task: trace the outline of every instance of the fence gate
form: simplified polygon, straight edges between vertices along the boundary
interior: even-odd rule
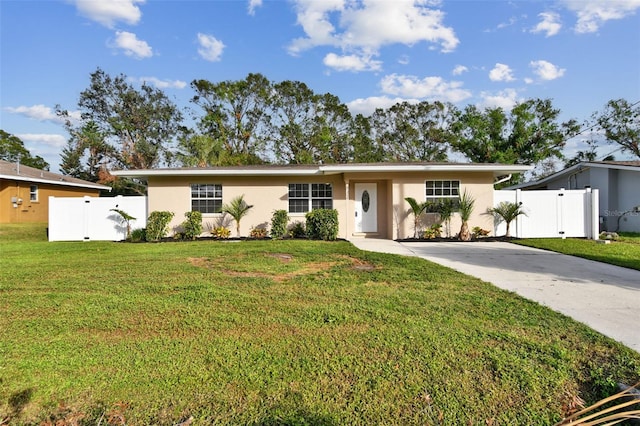
[[[494,207],[503,201],[521,203],[522,208],[527,214],[518,217],[511,225],[511,235],[520,238],[563,238],[572,237],[597,239],[599,226],[598,221],[598,190],[589,188],[582,190],[542,190],[534,191],[508,190],[494,191]],[[494,223],[494,234],[499,236],[506,234],[506,224],[502,222]]]
[[[119,241],[126,238],[127,228],[120,215],[111,209],[119,209],[136,218],[131,221],[131,229],[146,227],[147,209],[146,197],[141,196],[133,197],[125,197],[121,196],[113,197],[51,197],[49,199],[49,212],[48,235],[49,241],[89,241],[94,240]]]

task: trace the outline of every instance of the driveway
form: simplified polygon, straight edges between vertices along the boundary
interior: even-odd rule
[[[366,250],[417,256],[489,282],[503,289],[511,291],[571,317],[639,352],[640,348],[640,271],[625,268],[542,250],[501,242],[478,242],[472,243],[450,242],[418,242],[402,243],[386,240],[353,239],[352,243],[361,249]]]

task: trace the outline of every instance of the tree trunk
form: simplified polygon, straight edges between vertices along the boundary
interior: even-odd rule
[[[467,220],[462,223],[461,229],[459,235],[459,240],[464,241],[471,241],[472,236],[471,235]]]

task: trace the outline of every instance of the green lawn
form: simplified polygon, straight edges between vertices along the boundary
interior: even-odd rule
[[[609,244],[598,243],[592,240],[568,238],[568,239],[549,238],[514,240],[513,242],[524,245],[553,251],[625,267],[640,270],[640,234],[634,233],[622,233],[619,241],[613,241]]]
[[[0,424],[175,424],[192,416],[195,424],[308,425],[377,424],[439,424],[478,424],[547,425],[559,420],[566,402],[575,394],[591,402],[611,393],[617,381],[633,384],[640,378],[640,355],[568,318],[481,281],[416,258],[362,252],[346,242],[264,241],[134,244],[102,242],[46,243],[44,227],[0,226]]]

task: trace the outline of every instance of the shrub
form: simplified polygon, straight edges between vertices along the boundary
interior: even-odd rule
[[[201,235],[203,227],[202,226],[202,213],[198,211],[191,211],[185,213],[186,220],[182,224],[184,238],[194,240]]]
[[[423,236],[424,238],[428,239],[432,239],[439,238],[441,235],[442,228],[442,224],[434,224],[424,231]]]
[[[226,227],[220,226],[221,227],[216,227],[210,230],[211,234],[214,238],[222,239],[226,239],[229,238],[230,234],[230,230]]]
[[[131,235],[130,233],[129,241],[134,242],[142,242],[146,240],[146,229],[142,228],[139,228],[132,230]]]
[[[154,211],[150,213],[147,221],[146,236],[148,241],[157,241],[166,236],[168,232],[168,225],[171,220],[174,216],[174,212],[164,211]]]
[[[336,240],[339,231],[338,224],[338,212],[334,209],[317,209],[309,212],[304,216],[306,217],[307,235],[312,239],[316,239],[328,241]]]
[[[266,238],[267,236],[267,230],[263,227],[256,227],[251,229],[250,234],[250,238]]]
[[[289,228],[289,233],[290,237],[295,238],[306,238],[307,236],[305,225],[303,222],[297,221],[296,220]]]
[[[285,210],[275,210],[272,216],[271,225],[271,237],[276,238],[284,238],[287,234],[288,212]]]
[[[486,230],[478,226],[476,226],[472,228],[472,237],[475,238],[480,238],[488,236],[490,232],[489,230]]]

